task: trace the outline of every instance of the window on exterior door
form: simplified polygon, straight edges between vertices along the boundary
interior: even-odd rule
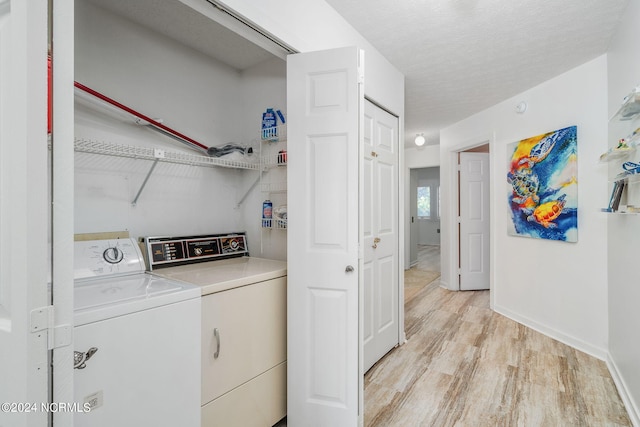
[[[417,189],[417,217],[420,219],[427,219],[431,217],[431,188],[428,186],[419,187]]]
[[[427,219],[438,220],[440,217],[440,185],[429,185],[425,186],[417,186],[417,215],[418,219]]]

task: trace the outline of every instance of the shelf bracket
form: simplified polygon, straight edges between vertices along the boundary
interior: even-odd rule
[[[132,206],[135,207],[140,196],[148,181],[158,162],[160,157],[157,156],[157,157],[154,161],[143,182],[134,199],[132,202]]]
[[[249,187],[244,194],[237,203],[236,207],[239,208],[252,190],[253,190],[260,181],[262,177],[263,171],[261,170],[258,176],[254,182]]]

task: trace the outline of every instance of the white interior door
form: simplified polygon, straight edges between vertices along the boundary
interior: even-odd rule
[[[9,403],[0,410],[0,426],[47,426],[48,414],[40,406],[27,408],[24,404],[29,401],[37,405],[48,402],[48,342],[46,309],[38,310],[48,305],[47,289],[48,257],[47,245],[48,225],[47,190],[48,186],[47,171],[46,79],[47,53],[47,0],[0,0],[0,327],[0,402]]]
[[[489,215],[489,153],[474,153],[460,152],[460,290],[472,290],[489,289],[489,234],[490,230]]]
[[[365,372],[384,355],[399,343],[398,272],[398,119],[366,99],[364,116],[363,167],[363,247],[364,257],[363,268],[364,284],[363,288],[364,302],[363,335],[363,368]]]
[[[363,102],[362,73],[362,52],[352,47],[292,55],[287,58],[288,168],[288,424],[296,426],[356,426],[361,413],[362,378],[360,370],[359,297],[361,258],[359,254],[359,151]]]

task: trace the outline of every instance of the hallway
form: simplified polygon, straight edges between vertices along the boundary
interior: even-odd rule
[[[430,283],[424,283],[405,300],[405,328],[408,342],[388,353],[365,374],[365,427],[464,426],[600,426],[604,425],[627,426],[631,424],[605,363],[515,322],[489,309],[489,291],[452,292],[441,288],[438,278]],[[419,259],[418,267],[439,269],[439,252],[433,247],[422,247],[423,259]]]

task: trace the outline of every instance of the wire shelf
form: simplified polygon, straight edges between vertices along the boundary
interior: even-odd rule
[[[222,158],[224,157],[211,157],[186,153],[168,151],[163,149],[111,143],[80,138],[74,141],[74,147],[75,151],[79,152],[130,158],[156,161],[170,163],[206,167],[220,167],[253,170],[259,170],[259,164]]]
[[[273,218],[275,219],[264,219],[260,220],[262,221],[261,225],[263,229],[283,230],[287,229],[287,220],[285,219],[277,219]]]
[[[261,129],[261,140],[271,142],[287,141],[287,128],[286,123],[282,125],[276,126],[268,128]]]
[[[274,194],[277,193],[287,193],[287,183],[286,181],[284,182],[263,182],[261,185],[261,190],[262,192],[266,192]]]

